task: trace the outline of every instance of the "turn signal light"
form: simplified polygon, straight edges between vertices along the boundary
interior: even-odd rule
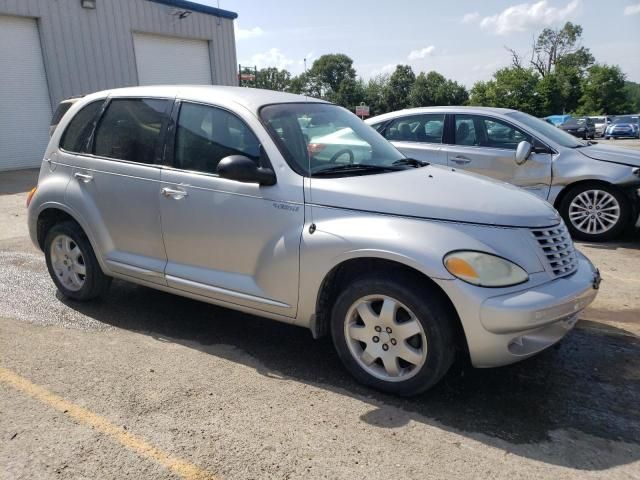
[[[26,201],[26,207],[28,208],[32,200],[32,199],[36,192],[37,188],[38,187],[33,187],[28,194]]]

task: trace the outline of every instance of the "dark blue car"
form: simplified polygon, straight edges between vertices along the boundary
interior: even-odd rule
[[[612,139],[621,138],[640,138],[640,116],[636,115],[626,115],[615,117],[610,125],[606,128],[604,137],[605,139],[614,138]]]

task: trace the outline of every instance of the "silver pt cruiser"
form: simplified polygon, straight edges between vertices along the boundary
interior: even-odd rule
[[[407,158],[376,132],[342,107],[294,95],[238,87],[132,87],[92,94],[75,103],[61,121],[45,153],[37,188],[28,196],[29,228],[33,242],[44,252],[50,275],[62,295],[83,302],[105,293],[112,277],[308,328],[315,337],[331,335],[340,359],[359,381],[379,389],[404,395],[416,394],[434,385],[447,371],[456,355],[467,355],[476,367],[494,367],[524,359],[559,341],[575,324],[580,313],[595,298],[600,276],[589,260],[576,250],[561,218],[550,205],[523,190],[480,176]]]

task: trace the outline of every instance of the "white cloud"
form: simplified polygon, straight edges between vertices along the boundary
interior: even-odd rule
[[[535,3],[524,3],[511,6],[499,13],[490,16],[482,17],[474,13],[468,14],[463,17],[462,21],[466,23],[478,23],[482,29],[486,30],[498,35],[505,35],[514,32],[519,32],[526,31],[531,29],[550,26],[566,20],[579,9],[581,0],[572,0],[563,7],[550,6],[548,0],[542,0]]]
[[[431,45],[430,46],[420,49],[411,51],[408,56],[408,60],[414,60],[423,59],[428,56],[432,55],[435,49],[435,46]]]
[[[277,48],[272,48],[265,52],[253,54],[250,58],[240,62],[244,65],[251,66],[256,66],[257,68],[274,67],[281,69],[286,69],[297,62],[287,56]]]
[[[477,12],[473,12],[471,13],[465,14],[462,19],[462,23],[466,24],[475,23],[480,19],[480,14]]]
[[[375,76],[381,75],[385,75],[390,74],[394,72],[396,68],[400,63],[391,63],[378,68],[375,68],[370,71],[370,78],[377,77]]]
[[[630,5],[626,6],[624,10],[624,15],[630,15],[639,14],[640,12],[640,3],[632,5]]]
[[[264,33],[263,29],[259,27],[254,27],[250,29],[242,29],[236,21],[235,24],[235,36],[236,40],[242,40],[254,38],[262,36]]]

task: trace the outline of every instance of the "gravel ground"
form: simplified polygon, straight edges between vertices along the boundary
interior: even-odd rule
[[[42,255],[28,242],[24,220],[24,197],[30,174],[0,179],[0,366],[111,423],[116,430],[136,436],[163,452],[226,479],[265,478],[550,478],[579,478],[640,479],[640,243],[634,234],[620,243],[601,245],[578,245],[600,268],[604,278],[600,294],[573,332],[558,345],[523,363],[497,369],[477,370],[458,364],[433,391],[412,399],[399,399],[361,387],[343,370],[328,340],[313,341],[308,331],[114,280],[108,299],[89,304],[77,304],[60,298],[48,277]],[[132,443],[105,433],[65,411],[0,381],[0,478],[18,478],[179,478]]]

